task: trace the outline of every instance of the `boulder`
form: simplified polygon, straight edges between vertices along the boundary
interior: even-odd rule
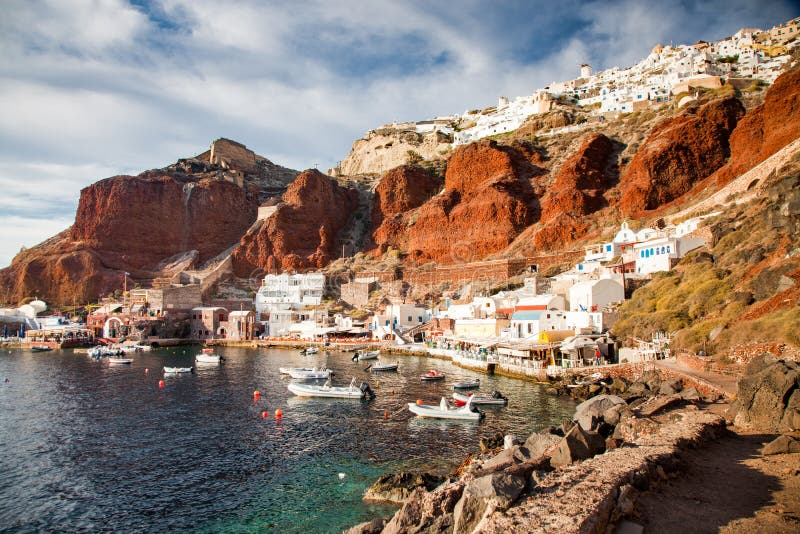
[[[520,442],[514,434],[509,434],[504,436],[504,440],[503,445],[504,449],[509,449],[516,445],[520,445]]]
[[[641,382],[634,382],[627,387],[626,395],[630,398],[634,397],[638,397],[650,393],[647,385]]]
[[[659,390],[662,379],[660,373],[656,370],[650,370],[652,371],[647,371],[637,378],[636,382],[645,384],[650,391],[656,392]]]
[[[623,411],[628,409],[626,405],[614,405],[603,412],[602,416],[605,423],[613,426],[619,423]]]
[[[648,417],[661,411],[669,407],[676,405],[682,401],[680,394],[672,394],[674,395],[657,397],[652,400],[641,407],[641,414]]]
[[[558,467],[568,465],[578,461],[587,459],[605,451],[605,440],[597,433],[584,431],[580,425],[575,425],[560,442],[551,458],[551,466]]]
[[[765,352],[755,357],[745,366],[744,375],[747,376],[756,374],[768,367],[778,362],[778,358],[771,353]]]
[[[561,437],[558,435],[550,433],[542,434],[534,433],[529,436],[525,442],[524,446],[529,452],[531,458],[537,458],[546,454],[554,449],[557,444],[561,441]]]
[[[526,485],[526,479],[522,477],[511,475],[507,473],[496,473],[474,479],[466,485],[462,497],[457,504],[454,511],[454,534],[470,533],[483,517],[499,510],[506,510],[514,502],[524,489]]]
[[[532,456],[527,448],[519,445],[515,445],[510,448],[503,450],[493,457],[482,464],[479,471],[483,474],[504,469],[512,465],[518,464],[526,462],[532,458]]]
[[[702,397],[698,391],[694,386],[692,386],[685,389],[680,392],[681,398],[686,401],[693,402],[702,400]]]
[[[605,411],[615,406],[626,406],[625,400],[617,396],[611,395],[598,395],[586,401],[577,406],[573,419],[585,430],[591,430],[595,427],[597,422],[601,419]]]
[[[658,431],[659,425],[654,421],[646,417],[628,417],[621,420],[616,427],[612,437],[630,443],[637,441],[640,437],[651,435]]]
[[[432,493],[419,489],[415,490],[403,506],[392,518],[383,530],[383,534],[398,534],[439,533],[452,532],[454,519],[453,512],[464,491],[465,482],[461,480],[442,486]]]
[[[746,376],[739,381],[737,399],[734,404],[736,413],[733,421],[736,425],[759,431],[774,433],[790,430],[789,426],[800,420],[796,415],[800,415],[800,394],[796,394],[800,386],[800,368],[796,362],[778,360],[754,374]]]
[[[626,392],[629,386],[629,384],[624,378],[618,377],[613,379],[613,381],[609,387],[610,393],[613,394],[621,394]]]
[[[673,395],[680,392],[683,388],[683,383],[681,379],[668,379],[661,382],[658,391],[659,395]]]
[[[373,520],[359,524],[345,531],[344,534],[380,534],[383,530],[387,523],[387,518],[375,518]]]
[[[400,504],[406,501],[411,493],[417,488],[421,488],[427,491],[431,491],[443,482],[445,478],[425,473],[420,474],[408,472],[400,472],[382,475],[366,492],[363,498],[364,500],[383,501]]]
[[[479,441],[479,446],[482,453],[498,448],[503,446],[504,442],[504,437],[503,433],[499,432],[488,438],[481,438]]]
[[[800,453],[800,440],[788,435],[782,435],[771,442],[764,446],[762,453],[765,455],[769,455],[793,453]]]

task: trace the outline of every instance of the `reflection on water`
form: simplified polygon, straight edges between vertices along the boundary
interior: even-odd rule
[[[0,353],[0,527],[13,531],[68,530],[154,531],[158,530],[331,532],[395,510],[387,505],[363,503],[363,491],[383,472],[405,468],[450,469],[477,448],[478,439],[499,432],[513,432],[522,438],[532,431],[560,421],[575,409],[571,402],[545,395],[540,386],[505,378],[478,375],[445,362],[417,357],[384,358],[401,364],[398,372],[369,373],[366,362],[351,362],[349,354],[337,353],[303,356],[288,350],[223,349],[225,363],[199,367],[191,374],[163,376],[163,366],[193,366],[198,348],[177,348],[136,354],[131,366],[110,366],[67,350],[36,354],[25,351]],[[451,398],[453,381],[481,376],[481,391],[499,390],[509,397],[509,407],[481,407],[487,416],[479,423],[418,419],[408,412],[406,404],[421,399],[427,404],[437,404],[442,396]],[[372,401],[340,399],[299,399],[285,389],[291,379],[279,374],[279,367],[310,367],[325,365],[334,370],[333,385],[347,385],[352,378],[370,383],[378,398]],[[443,382],[422,383],[418,376],[434,366],[448,375]],[[277,421],[273,413],[280,407],[284,415]],[[252,398],[256,389],[262,393],[258,402]]]

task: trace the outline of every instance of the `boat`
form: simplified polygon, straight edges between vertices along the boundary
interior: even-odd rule
[[[319,353],[319,348],[315,347],[308,347],[308,348],[301,350],[301,354],[306,355],[316,354]]]
[[[93,358],[98,359],[105,357],[120,357],[125,355],[125,353],[122,349],[116,348],[111,348],[106,346],[102,346],[98,345],[89,349],[87,352],[88,355]]]
[[[53,347],[48,346],[44,345],[38,346],[39,345],[34,345],[29,348],[33,352],[43,352],[52,351]]]
[[[352,358],[352,361],[360,361],[373,359],[377,359],[380,354],[379,350],[368,352],[361,352],[357,351]]]
[[[379,361],[371,365],[371,371],[394,371],[398,370],[399,362],[391,363],[384,363]]]
[[[314,368],[310,370],[290,370],[289,375],[294,379],[328,379],[332,374],[332,370],[324,368],[316,369],[318,368]]]
[[[463,407],[453,408],[449,408],[446,398],[442,397],[439,406],[426,405],[419,403],[408,403],[408,407],[411,412],[421,417],[473,421],[478,421],[485,415],[473,406],[469,399]]]
[[[432,369],[426,374],[420,375],[420,379],[424,381],[433,381],[442,380],[445,378],[445,374],[434,369]]]
[[[134,360],[131,358],[127,358],[116,356],[109,356],[107,360],[109,365],[120,365],[131,364]]]
[[[465,395],[465,394],[458,392],[454,392],[453,395],[454,402],[456,406],[463,406],[472,398],[472,405],[494,405],[503,406],[508,404],[508,399],[498,391],[494,390],[488,395],[479,395],[471,393]]]
[[[295,395],[302,397],[318,397],[337,398],[360,399],[368,397],[372,400],[375,396],[368,384],[364,381],[358,386],[355,385],[355,378],[353,378],[349,386],[345,387],[332,386],[329,381],[322,385],[316,385],[296,383],[292,383],[288,385],[288,390]]]
[[[314,368],[300,368],[284,367],[280,367],[279,370],[280,374],[289,375],[290,375],[292,371],[314,371]]]
[[[190,373],[193,371],[193,367],[170,367],[164,366],[164,374],[179,374]]]
[[[469,380],[456,382],[452,385],[456,389],[469,389],[478,388],[480,385],[480,379],[476,378],[472,380]]]
[[[204,348],[201,353],[197,355],[195,359],[197,363],[220,363],[224,360],[222,356],[213,352],[213,349],[208,348]]]

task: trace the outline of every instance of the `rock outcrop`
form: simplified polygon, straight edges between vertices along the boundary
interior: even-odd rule
[[[758,431],[773,433],[796,430],[800,429],[800,365],[796,362],[785,360],[778,360],[769,354],[764,354],[749,364],[744,378],[739,381],[737,398],[732,408],[736,425]]]
[[[21,252],[7,269],[0,271],[0,279],[8,300],[13,302],[31,295],[38,295],[54,305],[87,302],[122,287],[124,272],[130,272],[132,277],[150,276],[172,257],[192,251],[195,262],[203,262],[233,246],[256,218],[257,192],[224,180],[198,179],[192,175],[161,171],[149,171],[136,176],[118,176],[102,180],[82,190],[75,221],[71,228],[37,246]]]
[[[239,245],[233,253],[234,275],[241,277],[249,277],[257,273],[286,270],[296,270],[322,267],[336,257],[340,245],[338,241],[339,232],[345,227],[358,204],[358,194],[356,190],[339,186],[336,181],[313,169],[304,172],[290,185],[283,197],[283,202],[271,216],[266,219],[260,227],[242,237]]]
[[[603,194],[614,186],[616,177],[610,168],[614,159],[614,146],[611,140],[602,134],[591,134],[585,138],[578,151],[565,161],[547,195],[542,199],[541,228],[536,234],[534,240],[537,247],[547,249],[568,243],[585,235],[590,225],[587,216],[605,207],[608,203]]]
[[[779,76],[768,91],[763,103],[750,111],[737,125],[730,137],[730,161],[712,176],[719,186],[724,185],[764,160],[800,136],[800,68],[795,68]]]
[[[445,190],[415,210],[407,212],[392,234],[387,236],[386,243],[408,252],[411,259],[416,262],[458,263],[483,258],[506,248],[519,233],[538,218],[538,204],[531,185],[532,179],[544,172],[533,164],[523,152],[511,147],[501,146],[493,141],[481,141],[455,149],[449,161],[444,184]]]
[[[442,159],[449,150],[452,142],[451,136],[438,131],[426,132],[417,132],[415,125],[390,125],[370,131],[361,139],[355,141],[349,153],[341,163],[336,172],[340,175],[349,176],[363,174],[376,174],[409,163],[414,163],[413,159],[428,160]]]
[[[444,481],[444,478],[427,473],[420,473],[401,472],[381,476],[367,491],[364,496],[364,500],[392,502],[392,503],[401,504],[406,501],[411,493],[418,488],[422,488],[428,491],[432,490]]]
[[[404,165],[390,170],[383,176],[375,190],[371,219],[370,233],[373,241],[381,253],[385,251],[388,244],[393,243],[403,224],[403,214],[420,206],[441,190],[443,184],[443,180],[419,167],[411,165]]]
[[[744,108],[739,100],[732,96],[714,100],[696,108],[689,108],[677,117],[665,120],[654,129],[624,171],[620,179],[621,198],[620,203],[621,211],[627,215],[640,215],[645,211],[656,209],[673,201],[689,191],[695,184],[725,164],[730,153],[729,140],[731,133],[744,113]]]

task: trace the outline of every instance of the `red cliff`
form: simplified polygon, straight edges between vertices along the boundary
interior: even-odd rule
[[[763,103],[750,111],[738,124],[730,137],[730,161],[713,176],[718,186],[722,186],[761,162],[800,136],[800,68],[795,68],[781,75],[768,91]]]
[[[338,256],[339,245],[338,238],[339,232],[345,227],[358,204],[358,192],[353,189],[341,187],[332,179],[315,170],[307,170],[298,176],[283,196],[283,204],[256,230],[245,235],[233,254],[234,275],[241,277],[259,276],[260,273],[278,270],[293,270],[322,267]]]
[[[620,179],[621,200],[620,207],[625,215],[638,215],[645,211],[656,209],[678,198],[689,191],[693,185],[724,165],[730,153],[728,140],[739,119],[744,115],[744,109],[740,101],[732,96],[711,101],[698,108],[688,109],[677,117],[666,120],[655,127],[623,173]]]

